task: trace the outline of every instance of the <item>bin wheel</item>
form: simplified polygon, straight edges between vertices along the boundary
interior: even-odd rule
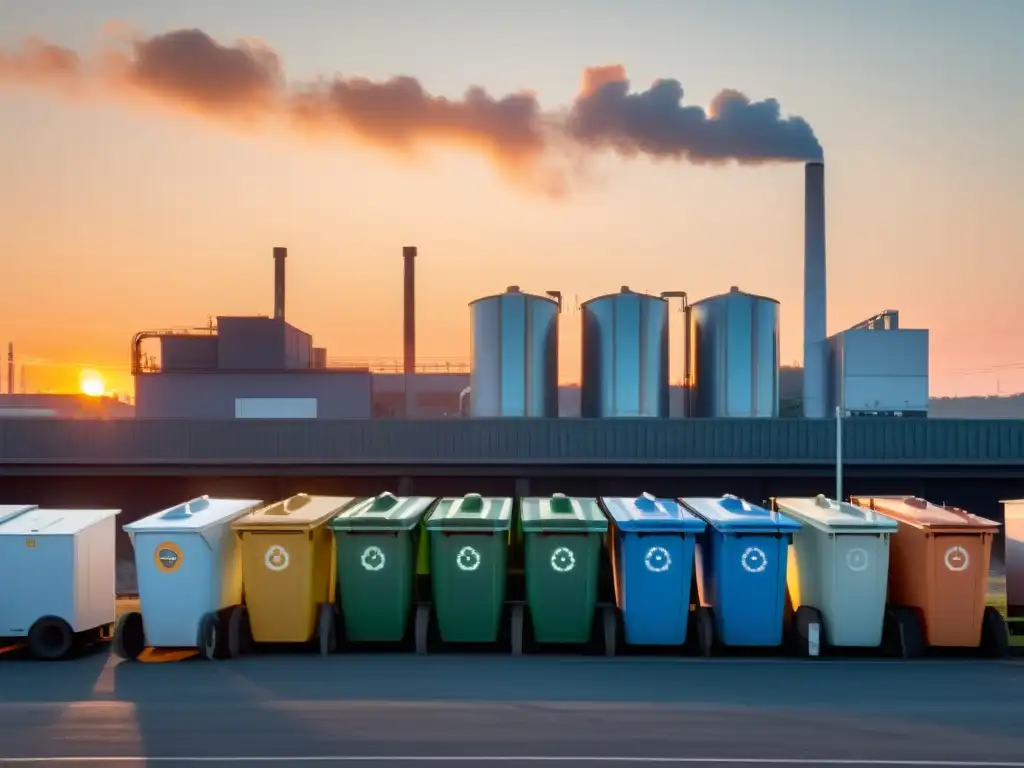
[[[795,610],[793,621],[795,638],[798,652],[801,656],[812,658],[821,656],[823,650],[826,644],[825,626],[821,612],[816,608],[804,605]]]
[[[523,655],[524,651],[525,617],[525,610],[522,604],[512,606],[510,622],[511,648],[511,653],[514,657]]]
[[[215,660],[218,656],[218,648],[220,632],[220,622],[217,613],[212,612],[204,615],[200,621],[197,634],[197,646],[202,657],[208,660]]]
[[[125,660],[136,660],[145,649],[145,639],[143,619],[140,612],[127,612],[118,619],[113,636],[113,651],[116,656]]]
[[[415,653],[418,655],[425,655],[429,652],[430,641],[431,619],[431,605],[418,605],[416,609],[414,625],[415,645]]]
[[[886,607],[885,618],[883,629],[883,642],[890,650],[894,656],[905,659],[919,658],[924,654],[925,642],[922,624],[916,612],[908,606],[891,605]]]
[[[229,658],[237,658],[250,652],[253,642],[250,619],[246,605],[238,605],[231,608],[228,618],[227,637],[227,650]]]
[[[715,633],[713,613],[711,607],[697,605],[692,617],[695,623],[698,654],[703,657],[712,657],[715,646]]]
[[[75,634],[68,622],[60,617],[52,616],[46,616],[37,620],[30,629],[27,640],[28,650],[34,659],[50,661],[64,659],[70,654],[75,642]]]
[[[620,614],[615,606],[604,606],[601,611],[602,646],[605,657],[613,657],[616,655],[621,635],[620,628]]]
[[[327,656],[337,652],[338,644],[338,610],[332,603],[324,603],[319,606],[317,626],[317,631],[320,656]]]
[[[983,615],[981,641],[980,649],[985,657],[999,659],[1007,657],[1009,653],[1009,635],[1006,622],[1001,613],[994,606],[986,606]]]

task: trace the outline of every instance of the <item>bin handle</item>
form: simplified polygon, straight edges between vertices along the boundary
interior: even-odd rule
[[[560,493],[555,493],[550,500],[549,504],[551,512],[562,514],[569,513],[573,513],[572,500],[564,494]]]
[[[459,511],[476,512],[482,513],[484,510],[484,503],[482,495],[478,493],[469,493],[459,500]]]
[[[209,507],[209,497],[204,495],[173,508],[169,510],[162,515],[162,519],[171,520],[175,520],[186,519],[199,512],[203,511]]]
[[[657,497],[650,493],[645,491],[638,497],[634,500],[634,506],[639,510],[646,512],[651,512],[660,511],[660,506]]]
[[[370,509],[372,511],[386,511],[394,508],[399,503],[399,499],[392,493],[385,491],[376,497],[372,503]]]
[[[309,494],[301,493],[276,503],[265,509],[262,514],[268,516],[287,516],[300,509],[310,503],[311,499]]]

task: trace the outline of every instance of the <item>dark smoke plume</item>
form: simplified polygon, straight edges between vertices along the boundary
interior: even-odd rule
[[[288,84],[279,56],[262,42],[247,40],[224,46],[199,29],[182,29],[151,37],[138,36],[104,48],[92,59],[84,59],[75,52],[39,39],[28,40],[16,51],[0,51],[0,84],[146,101],[231,123],[278,122],[318,138],[342,137],[408,155],[424,145],[464,146],[487,157],[508,177],[558,195],[567,190],[567,178],[586,153],[607,149],[626,156],[644,155],[698,162],[737,161],[743,163],[820,159],[822,150],[809,124],[799,117],[783,117],[775,99],[753,102],[737,91],[721,91],[708,110],[681,104],[683,89],[676,80],[658,80],[649,90],[630,94],[625,71],[620,65],[591,68],[584,73],[584,87],[567,112],[545,112],[532,93],[522,92],[496,98],[474,85],[459,100],[430,95],[416,78],[404,76],[382,81],[336,76],[309,83]]]
[[[675,79],[658,79],[648,90],[630,93],[625,69],[617,64],[586,69],[582,92],[574,102],[567,125],[569,133],[578,141],[595,148],[608,148],[628,157],[642,154],[657,158],[683,159],[696,163],[734,160],[744,163],[816,160],[822,158],[822,149],[810,125],[801,117],[782,117],[779,102],[773,99],[755,102],[736,90],[723,90],[716,95],[706,113],[702,107],[682,105],[683,86]]]

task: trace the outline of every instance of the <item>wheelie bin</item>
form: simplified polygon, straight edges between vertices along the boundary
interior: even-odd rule
[[[361,500],[350,506],[329,523],[335,534],[337,574],[343,632],[346,639],[353,642],[401,642],[406,636],[414,600],[417,546],[422,519],[435,502],[435,497],[399,497],[386,492],[375,497]]]
[[[788,575],[789,598],[794,612],[792,619],[793,639],[802,655],[819,656],[829,648],[877,647],[882,643],[884,625],[891,538],[898,531],[895,522],[858,506],[820,496],[805,498],[778,498],[773,501],[778,509],[804,523],[803,528],[794,535]]]
[[[953,648],[978,648],[987,656],[1001,657],[1007,653],[1009,642],[1005,621],[996,607],[986,605],[992,543],[1000,527],[999,523],[973,515],[963,509],[939,506],[919,498],[901,497],[854,497],[852,501],[894,521],[899,532],[892,542],[888,590],[889,616],[902,640],[901,654],[911,657],[920,655],[927,646]]]
[[[602,540],[608,529],[608,521],[596,499],[567,497],[561,493],[550,497],[528,497],[521,500],[520,513],[524,539],[524,563],[527,605],[513,608],[511,627],[513,654],[523,653],[524,640],[547,644],[580,644],[589,642],[594,635],[595,611],[597,603],[599,557],[603,547]],[[601,610],[600,625],[607,655],[614,654],[618,617],[612,605]]]
[[[442,498],[425,519],[425,527],[430,539],[430,567],[437,632],[442,641],[456,643],[495,643],[498,639],[505,606],[508,548],[513,506],[512,498],[486,498],[472,492],[462,498]],[[416,617],[416,652],[425,653],[429,647],[431,606],[420,605]]]
[[[661,499],[645,493],[637,498],[601,498],[599,502],[613,524],[610,546],[617,606],[622,616],[625,642],[632,645],[682,646],[686,644],[693,573],[695,537],[706,530],[706,523],[673,499]]]
[[[120,510],[73,510],[43,509],[32,506],[0,507],[0,638],[26,642],[29,655],[40,660],[58,660],[69,656],[77,641],[88,642],[108,637],[116,618],[116,592],[115,517]]]
[[[242,571],[238,537],[231,532],[229,523],[263,505],[263,501],[216,498],[202,496],[123,526],[134,546],[140,605],[140,611],[122,614],[115,631],[114,653],[124,659],[136,659],[147,648],[197,648],[204,658],[211,660],[226,655],[224,623],[231,609],[242,603]]]
[[[783,636],[788,548],[793,534],[800,530],[800,524],[788,517],[732,495],[719,497],[688,497],[680,499],[684,506],[708,523],[706,531],[696,539],[695,562],[699,605],[694,612],[701,655],[710,656],[717,645],[741,647],[773,647],[781,645]]]
[[[333,653],[337,647],[337,609],[335,603],[334,544],[333,533],[325,524],[356,499],[349,497],[314,496],[302,493],[249,513],[232,521],[231,528],[240,539],[244,594],[244,603],[231,609],[228,624],[228,648],[230,656],[238,656],[248,651],[253,643],[306,643],[316,638],[321,655]]]

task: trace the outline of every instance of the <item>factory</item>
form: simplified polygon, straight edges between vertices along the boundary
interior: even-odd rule
[[[215,418],[561,418],[778,418],[780,414],[780,305],[776,300],[732,287],[727,293],[690,302],[687,292],[638,293],[624,286],[617,292],[592,298],[581,303],[582,374],[579,388],[559,387],[559,324],[562,313],[562,293],[531,294],[516,287],[470,302],[471,371],[429,372],[418,370],[416,360],[415,247],[404,247],[403,364],[400,372],[373,371],[370,367],[330,367],[325,348],[314,346],[312,336],[285,321],[285,248],[274,248],[274,313],[272,317],[218,317],[215,326],[181,331],[149,331],[136,334],[132,347],[137,417]],[[928,407],[928,330],[901,329],[897,310],[888,310],[831,337],[827,333],[826,250],[824,164],[815,162],[805,165],[804,342],[800,410],[805,418],[833,418],[838,408],[845,415],[926,416]],[[679,302],[684,316],[684,380],[681,393],[669,384],[671,302]],[[141,346],[150,338],[160,341],[160,366],[147,365]]]

